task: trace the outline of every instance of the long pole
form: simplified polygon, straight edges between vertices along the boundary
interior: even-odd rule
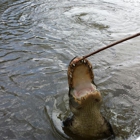
[[[113,46],[123,42],[129,40],[138,36],[140,36],[140,33],[136,33],[138,34],[135,34],[126,38],[122,39],[111,44],[97,50],[87,55],[83,56],[80,60],[84,59],[91,56],[92,55],[93,55],[100,52],[101,51],[102,51]]]

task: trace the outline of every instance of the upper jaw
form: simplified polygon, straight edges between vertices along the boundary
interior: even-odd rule
[[[68,67],[68,73],[67,71],[68,76],[68,80],[69,88],[74,88],[79,84],[83,82],[88,82],[92,83],[92,82],[94,78],[94,76],[92,70],[92,66],[90,62],[86,59],[82,60],[80,60],[81,58],[79,57],[77,57],[73,59],[70,63]]]
[[[70,92],[71,90],[73,91],[72,94],[74,96],[77,98],[80,98],[86,95],[87,93],[94,92],[96,89],[95,85],[93,83],[94,75],[92,70],[92,66],[90,62],[86,59],[81,60],[81,58],[79,57],[77,57],[73,59],[70,63],[68,67],[68,73],[67,71],[68,77],[68,81]]]

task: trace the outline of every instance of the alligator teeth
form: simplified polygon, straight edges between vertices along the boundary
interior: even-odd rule
[[[83,64],[83,59],[81,61]]]
[[[82,100],[86,100],[86,97],[81,97]]]
[[[74,63],[71,65],[75,67],[75,64]]]
[[[69,78],[72,78],[72,74],[68,75],[71,77]]]
[[[84,62],[85,63],[87,63],[85,59]]]
[[[89,66],[90,70],[92,67],[90,64]]]

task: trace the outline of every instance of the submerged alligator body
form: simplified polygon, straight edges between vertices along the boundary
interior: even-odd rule
[[[80,57],[75,57],[70,63],[68,69],[68,73],[69,95],[69,103],[70,111],[71,111],[73,115],[71,118],[67,118],[63,123],[65,128],[68,129],[74,134],[83,138],[103,138],[114,137],[114,133],[112,128],[109,122],[104,118],[100,112],[101,102],[102,104],[102,98],[100,92],[97,90],[93,80],[94,80],[94,76],[91,63],[86,59],[82,60],[79,61]]]

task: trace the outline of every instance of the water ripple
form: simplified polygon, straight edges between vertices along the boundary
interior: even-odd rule
[[[118,1],[108,0],[95,1],[89,0],[84,1],[74,0],[50,0],[46,1],[42,0],[5,0],[0,2],[0,69],[1,67],[0,76],[0,137],[6,139],[28,139],[32,140],[37,139],[45,140],[47,139],[51,140],[62,139],[66,140],[71,139],[64,134],[61,125],[62,121],[69,113],[67,91],[68,93],[67,72],[67,65],[74,56],[82,56],[99,48],[122,38],[133,34],[139,32],[140,22],[140,10],[137,1],[133,0],[119,0]],[[139,42],[139,37],[124,43],[123,43],[111,49],[104,51],[89,59],[93,65],[96,83],[103,96],[103,106],[102,111],[110,121],[117,135],[117,139],[125,139],[132,140],[139,136],[140,131],[139,128],[139,113],[140,99],[139,95],[140,87],[139,83],[140,51]]]

